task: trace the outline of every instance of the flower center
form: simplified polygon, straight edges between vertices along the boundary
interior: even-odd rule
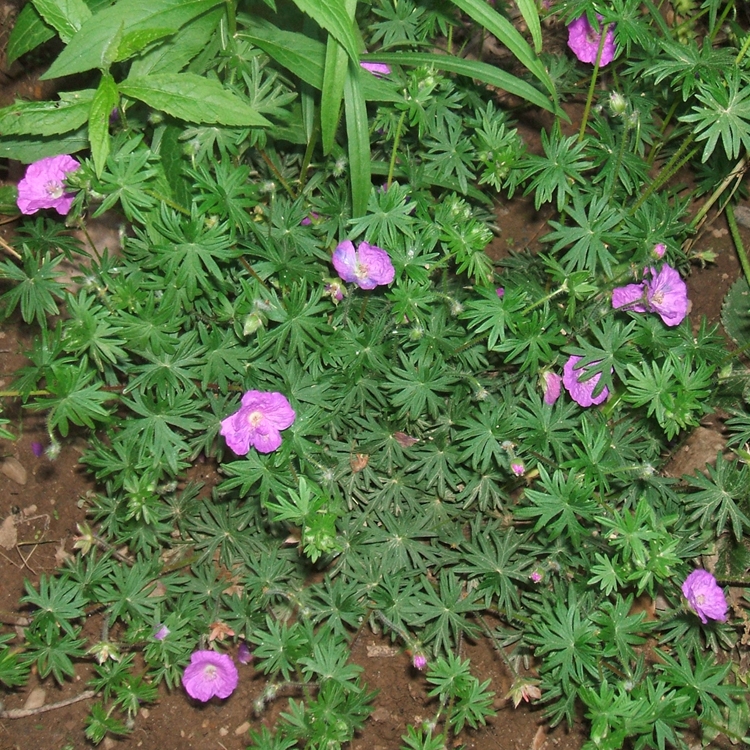
[[[257,428],[263,420],[263,414],[257,410],[250,413],[247,418],[248,423],[254,428]]]
[[[367,278],[369,274],[369,270],[367,265],[357,262],[355,268],[355,274],[357,278],[361,280]]]
[[[204,678],[209,681],[215,681],[218,675],[218,671],[214,665],[205,665],[203,672]]]
[[[65,191],[62,182],[56,181],[49,181],[45,186],[45,190],[49,196],[55,199],[62,197]]]
[[[700,605],[704,604],[705,600],[705,596],[702,594],[698,594],[696,597],[696,602],[699,606]]]

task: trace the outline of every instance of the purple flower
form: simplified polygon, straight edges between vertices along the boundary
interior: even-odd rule
[[[159,641],[163,641],[171,632],[166,625],[160,623],[155,631],[153,636],[155,640]]]
[[[45,450],[43,444],[39,442],[31,442],[31,449],[34,455],[39,458],[44,454]]]
[[[601,39],[601,33],[594,30],[585,15],[569,23],[568,29],[568,45],[580,62],[595,63]],[[616,50],[614,35],[614,25],[610,24],[606,35],[598,66],[603,67],[611,62],[614,58]],[[597,20],[602,21],[602,16],[597,14]]]
[[[657,259],[661,259],[664,255],[666,251],[666,245],[663,243],[659,243],[654,246],[652,253]]]
[[[426,668],[427,664],[427,660],[424,654],[420,652],[416,652],[413,657],[413,666],[418,670],[422,671]]]
[[[68,174],[78,169],[80,164],[69,155],[61,155],[41,159],[28,166],[24,177],[18,184],[18,193],[17,204],[22,214],[33,214],[41,209],[55,208],[59,214],[66,215],[69,211],[75,196],[74,192],[66,192],[65,180]]]
[[[360,288],[368,290],[380,285],[390,284],[394,280],[395,271],[387,252],[378,247],[365,242],[360,243],[356,251],[351,240],[345,240],[336,247],[332,257],[332,262],[339,275],[344,281],[356,283]]]
[[[525,465],[521,462],[512,462],[510,466],[511,470],[514,475],[519,477],[524,475],[525,471]]]
[[[241,641],[238,648],[238,655],[237,657],[239,662],[244,665],[247,664],[252,660],[253,656],[249,648],[245,642]]]
[[[543,372],[543,382],[542,386],[544,394],[544,402],[549,405],[554,404],[560,396],[562,380],[561,376],[550,371]]]
[[[263,453],[270,453],[278,448],[282,441],[280,431],[290,427],[295,420],[296,414],[283,394],[276,392],[263,392],[252,390],[244,394],[241,401],[241,407],[237,412],[222,420],[220,434],[224,436],[229,447],[238,455],[247,455],[251,446]]]
[[[185,668],[182,678],[183,685],[191,698],[205,702],[216,696],[223,699],[228,697],[236,688],[239,680],[238,671],[230,656],[210,650],[200,650],[192,653],[190,664]]]
[[[538,570],[534,570],[530,575],[529,577],[533,583],[539,583],[541,582],[543,577],[541,572]]]
[[[563,372],[563,383],[573,399],[580,405],[586,407],[603,403],[609,395],[609,391],[606,386],[596,397],[592,395],[601,376],[601,372],[582,382],[581,378],[585,373],[585,368],[576,368],[576,364],[582,359],[578,356],[572,355],[565,364]],[[599,363],[592,362],[591,366]]]
[[[496,288],[496,293],[498,297],[502,299],[504,297],[505,291],[504,287],[500,287]]]
[[[303,226],[308,226],[312,224],[314,220],[321,218],[319,214],[313,211],[307,216],[302,219],[300,223]]]
[[[683,321],[687,314],[689,304],[686,285],[676,270],[665,264],[658,273],[653,267],[646,270],[645,275],[651,274],[651,279],[645,279],[639,284],[632,284],[622,287],[614,288],[612,296],[612,304],[615,309],[625,307],[632,312],[656,312],[667,326],[676,326]]]
[[[387,64],[372,62],[360,62],[361,67],[377,77],[382,77],[391,73],[391,69]]]
[[[702,569],[696,569],[687,577],[682,586],[682,592],[691,608],[698,616],[703,624],[706,624],[708,619],[725,622],[727,618],[727,604],[723,590],[718,585],[713,575]]]

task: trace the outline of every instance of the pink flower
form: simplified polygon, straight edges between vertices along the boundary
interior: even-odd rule
[[[530,575],[529,577],[533,583],[539,583],[541,582],[543,577],[541,572],[539,570],[534,570]]]
[[[245,642],[241,641],[238,648],[238,657],[237,657],[241,664],[245,665],[252,661],[253,656],[249,648]]]
[[[221,654],[211,650],[200,650],[192,653],[190,664],[185,668],[182,678],[183,685],[191,698],[205,702],[216,696],[222,699],[227,697],[236,689],[239,679],[238,671],[231,658],[226,654]]]
[[[525,471],[525,465],[521,462],[512,462],[510,466],[511,470],[514,475],[519,477],[524,475]]]
[[[312,224],[314,220],[321,218],[319,214],[313,211],[307,216],[302,219],[300,223],[303,226],[308,226]]]
[[[377,77],[382,77],[391,73],[391,69],[387,64],[374,62],[360,62],[361,67]]]
[[[666,251],[666,245],[663,243],[659,243],[654,246],[652,253],[657,259],[661,259],[664,255]]]
[[[154,633],[153,638],[158,641],[163,641],[171,632],[167,626],[161,623],[157,628]]]
[[[221,422],[220,434],[224,436],[229,447],[238,455],[247,455],[251,446],[262,453],[268,453],[277,449],[281,444],[282,440],[280,432],[293,424],[296,414],[283,394],[276,392],[260,392],[252,389],[244,394],[241,401],[241,408]]]
[[[580,62],[595,63],[599,49],[601,33],[594,30],[585,15],[569,23],[568,29],[568,45]],[[603,67],[611,62],[614,58],[616,51],[614,36],[614,27],[611,23],[607,31],[598,66]],[[597,18],[600,22],[603,17],[597,13]]]
[[[614,288],[612,296],[612,304],[615,309],[624,307],[633,312],[653,312],[659,314],[665,324],[669,326],[675,326],[682,322],[687,314],[689,304],[686,285],[676,270],[665,264],[658,273],[653,267],[646,270],[645,275],[651,274],[651,279],[645,279],[639,284],[632,284],[622,287]]]
[[[703,624],[706,624],[708,619],[725,622],[727,618],[727,604],[723,590],[718,585],[713,575],[702,569],[696,569],[687,577],[682,586],[682,592],[691,608],[698,616]]]
[[[581,382],[581,378],[585,373],[585,368],[576,368],[576,364],[581,360],[581,357],[572,355],[565,364],[563,372],[563,383],[573,399],[580,405],[586,407],[603,403],[609,395],[609,391],[606,386],[596,397],[592,395],[601,376],[600,372],[587,380]],[[593,362],[592,365],[598,364],[598,362]]]
[[[66,215],[70,210],[75,194],[70,192],[66,192],[65,180],[68,174],[78,169],[80,164],[69,155],[61,155],[41,159],[28,166],[24,177],[18,184],[18,193],[17,204],[22,214],[33,214],[41,209],[54,208],[61,215]]]
[[[413,657],[413,666],[418,670],[422,671],[426,668],[427,664],[427,660],[424,654],[420,652],[416,652]]]
[[[554,404],[560,396],[562,380],[561,376],[550,371],[543,372],[543,382],[542,386],[544,394],[544,402],[550,405]]]
[[[496,288],[496,293],[498,297],[502,299],[504,297],[505,291],[504,287],[500,287]]]
[[[395,279],[395,271],[387,252],[378,247],[365,242],[360,243],[356,251],[351,240],[345,240],[336,247],[332,257],[332,262],[339,275],[344,281],[356,283],[360,288],[368,290],[380,285],[387,285]]]

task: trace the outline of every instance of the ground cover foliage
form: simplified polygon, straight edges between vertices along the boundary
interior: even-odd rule
[[[4,314],[19,313],[37,331],[29,362],[4,396],[47,414],[50,459],[61,442],[83,431],[89,443],[82,462],[99,483],[72,562],[28,589],[23,601],[34,613],[22,643],[9,631],[0,637],[0,683],[8,690],[23,684],[31,668],[65,682],[81,659],[96,660],[95,701],[85,729],[92,742],[130,731],[140,706],[155,699],[160,682],[176,690],[221,674],[217,701],[232,689],[231,665],[203,653],[249,651],[269,682],[254,710],[287,701],[275,728],[250,733],[252,748],[341,748],[368,719],[372,698],[348,649],[361,628],[376,628],[410,651],[435,697],[433,721],[405,728],[402,748],[439,750],[492,715],[492,685],[475,678],[461,648],[465,639],[490,638],[516,677],[509,696],[540,703],[552,725],[586,717],[592,749],[688,747],[682,733],[696,716],[705,743],[720,733],[747,742],[746,597],[750,421],[747,371],[716,330],[687,316],[678,275],[711,258],[695,235],[709,210],[726,210],[731,228],[750,143],[748,36],[735,3],[565,2],[542,8],[521,1],[511,15],[480,0],[394,0],[311,2],[33,0],[19,16],[7,53],[13,59],[57,35],[62,49],[45,76],[67,78],[54,102],[19,102],[0,112],[0,154],[29,163],[68,153],[78,162],[63,185],[41,182],[52,208],[24,219],[1,270]],[[520,251],[496,266],[484,252],[494,233],[494,202],[521,191],[552,211],[544,254]],[[672,447],[718,405],[730,413],[728,450],[707,473],[674,481],[660,471]],[[122,253],[99,253],[74,241],[68,230],[112,208],[123,214]],[[584,16],[594,63],[582,63],[580,49],[547,53],[544,37]],[[519,112],[536,107],[552,113],[541,154],[528,154],[513,122]],[[739,284],[726,303],[727,328],[740,347],[748,345],[747,287]],[[510,50],[508,70],[463,55],[478,29]],[[201,454],[217,460],[223,479],[209,499],[183,477]],[[564,135],[564,102],[585,101],[579,135]],[[33,210],[21,187],[3,192],[4,213]],[[373,246],[386,252],[394,275],[366,276]],[[64,259],[81,265],[74,286],[59,271]],[[82,632],[91,612],[104,614],[101,633]],[[197,652],[213,672],[185,669]],[[614,59],[603,64],[607,35],[614,36]],[[257,399],[229,424],[248,391]],[[514,94],[501,105],[489,85]]]

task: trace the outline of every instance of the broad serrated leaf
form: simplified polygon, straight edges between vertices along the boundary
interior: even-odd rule
[[[55,31],[46,24],[34,6],[30,3],[22,8],[17,18],[13,29],[10,35],[6,51],[7,65],[9,66],[24,54],[34,49],[55,36]]]
[[[750,342],[750,288],[745,278],[739,278],[732,286],[723,303],[722,310],[722,323],[727,333],[738,346],[747,346]]]
[[[133,43],[134,38],[127,35],[144,32],[142,39],[144,44],[149,43],[149,32],[168,30],[173,33],[194,18],[219,4],[220,0],[155,0],[145,3],[140,0],[119,0],[121,1],[101,11],[85,22],[60,55],[41,78],[46,80],[82,72],[104,66],[108,55],[114,46],[119,47],[123,39],[131,39],[129,46],[133,54],[138,50]]]
[[[101,177],[110,149],[110,142],[109,125],[111,113],[118,103],[119,97],[117,86],[111,75],[103,74],[98,89],[91,104],[88,129],[92,155],[97,176]]]
[[[263,127],[272,124],[236,95],[223,88],[219,82],[190,73],[148,75],[140,78],[129,78],[119,86],[121,94],[144,102],[153,108],[190,122],[201,123],[218,123],[230,126]]]
[[[82,127],[75,132],[59,137],[35,138],[31,136],[24,136],[13,139],[4,138],[0,139],[0,157],[12,159],[28,164],[43,158],[63,154],[73,154],[88,147],[88,139],[86,129]]]
[[[68,43],[73,36],[79,31],[83,23],[91,17],[91,12],[87,5],[81,0],[31,0],[44,21],[55,29],[63,42]]]
[[[178,73],[197,55],[207,46],[223,14],[223,9],[217,9],[209,13],[206,13],[196,18],[184,26],[169,39],[140,55],[132,63],[129,75],[133,77],[141,77],[149,74],[164,73]]]
[[[0,111],[0,133],[5,137],[15,135],[49,136],[57,135],[78,129],[86,123],[95,92],[92,88],[82,91],[67,93],[58,101],[23,102],[19,101]]]

